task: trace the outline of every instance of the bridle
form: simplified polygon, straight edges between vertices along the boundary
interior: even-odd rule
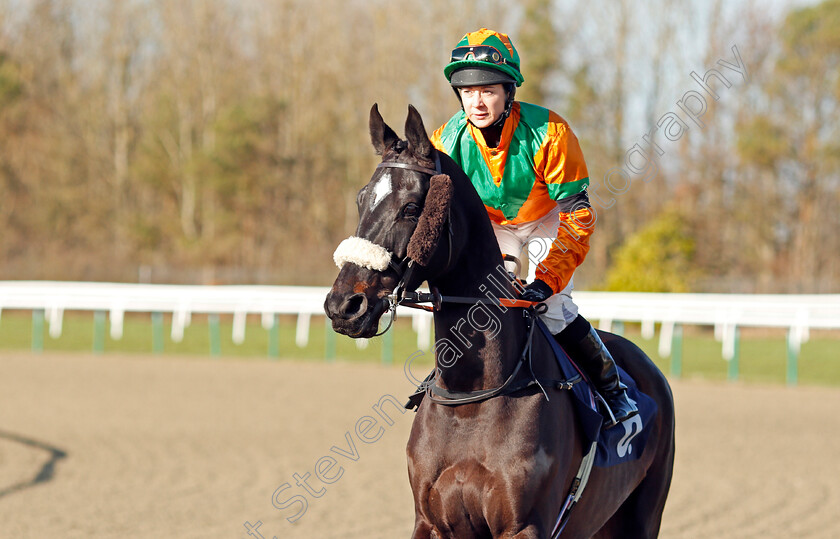
[[[413,272],[415,265],[414,261],[407,255],[399,259],[393,254],[388,266],[395,271],[400,279],[400,280],[395,290],[403,288]],[[397,168],[416,171],[430,176],[430,177],[441,174],[441,167],[439,154],[436,150],[435,157],[435,169],[429,168],[407,163],[402,163],[394,161],[385,161],[377,165],[376,169],[385,168]],[[452,230],[450,217],[447,215],[447,224],[449,239],[449,257],[447,265],[451,262],[452,252]]]
[[[372,336],[380,336],[389,330],[395,321],[397,307],[402,305],[407,307],[421,309],[433,312],[439,311],[444,303],[475,304],[489,304],[505,307],[533,308],[537,303],[504,297],[494,299],[486,297],[481,298],[457,296],[441,295],[437,289],[433,288],[430,293],[419,292],[415,290],[416,286],[411,286],[413,276],[419,264],[407,254],[401,258],[391,252],[387,267],[396,273],[398,280],[393,292],[385,298],[389,301],[390,318],[386,327]],[[435,169],[414,164],[391,161],[385,161],[377,165],[376,169],[383,168],[397,168],[415,171],[431,176],[441,174],[440,156],[438,151],[435,155]],[[451,267],[454,253],[454,235],[450,209],[446,216],[445,225],[447,232],[448,254],[445,268]],[[431,306],[423,305],[428,302]]]
[[[390,319],[385,329],[375,334],[374,337],[382,335],[389,330],[395,320],[397,307],[407,299],[405,295],[417,294],[412,290],[408,290],[407,285],[411,280],[417,265],[407,254],[400,259],[392,253],[389,267],[396,272],[399,280],[392,294],[387,297],[390,303],[389,309],[390,313]],[[435,151],[435,169],[413,164],[393,161],[384,161],[378,164],[376,168],[399,168],[423,173],[431,177],[441,173],[441,168],[439,151]],[[448,255],[446,268],[451,265],[453,254],[453,233],[451,215],[447,212],[446,223],[448,242]]]

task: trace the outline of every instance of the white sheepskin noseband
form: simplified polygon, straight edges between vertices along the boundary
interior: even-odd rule
[[[376,271],[383,271],[388,267],[392,257],[391,253],[383,247],[365,239],[351,236],[341,242],[335,251],[333,257],[336,264],[340,269],[347,262],[353,263],[359,266]]]

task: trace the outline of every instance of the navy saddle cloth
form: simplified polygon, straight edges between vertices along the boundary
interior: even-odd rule
[[[651,425],[657,409],[655,401],[650,397],[639,390],[634,380],[624,370],[619,367],[621,381],[628,386],[628,397],[635,403],[639,410],[639,414],[608,429],[601,429],[603,417],[597,409],[594,391],[587,377],[572,361],[555,340],[541,320],[537,319],[537,325],[551,345],[564,378],[569,379],[579,375],[587,382],[575,384],[572,390],[577,411],[583,427],[583,431],[589,443],[597,440],[598,445],[594,466],[608,467],[613,465],[638,459],[641,455],[649,436]]]

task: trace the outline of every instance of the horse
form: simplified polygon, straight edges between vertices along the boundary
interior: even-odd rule
[[[375,105],[371,108],[369,126],[372,145],[383,159],[357,197],[359,221],[354,237],[344,241],[334,255],[341,268],[323,306],[335,331],[357,339],[376,336],[381,317],[425,280],[433,291],[435,340],[435,386],[418,407],[407,445],[408,474],[415,507],[414,539],[449,538],[540,538],[556,536],[558,512],[574,490],[586,449],[569,390],[537,383],[499,391],[515,377],[525,349],[536,359],[537,380],[562,378],[547,338],[532,332],[527,309],[492,303],[495,296],[517,297],[515,283],[498,277],[504,262],[484,206],[468,177],[452,159],[432,146],[418,111],[409,104],[404,141],[386,124]],[[562,532],[563,538],[656,538],[672,476],[674,453],[674,410],[671,390],[663,374],[639,348],[620,336],[599,332],[618,364],[637,381],[638,388],[656,401],[657,409],[646,446],[638,459],[606,468],[592,467],[584,492],[566,518]],[[479,395],[454,407],[434,395]],[[472,302],[447,302],[446,297],[477,299]]]

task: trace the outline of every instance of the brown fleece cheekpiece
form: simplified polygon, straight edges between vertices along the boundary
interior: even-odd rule
[[[407,247],[407,255],[414,261],[422,266],[427,266],[438,245],[441,236],[448,216],[454,189],[450,177],[443,174],[433,176],[430,180],[430,187],[425,199],[424,207],[416,228]]]

